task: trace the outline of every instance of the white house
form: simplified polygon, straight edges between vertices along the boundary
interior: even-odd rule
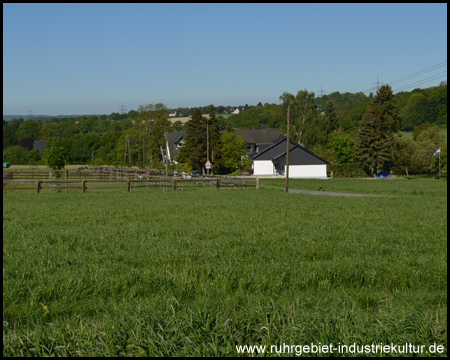
[[[313,152],[290,140],[289,161],[289,178],[327,178],[327,173],[326,166],[328,162],[314,154]],[[280,137],[274,141],[273,145],[253,157],[253,175],[285,175],[287,146],[287,141],[286,137]]]

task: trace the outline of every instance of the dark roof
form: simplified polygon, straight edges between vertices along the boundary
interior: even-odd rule
[[[266,129],[262,130],[236,130],[236,134],[238,135],[242,134],[244,137],[246,143],[248,144],[267,145],[271,145],[273,141],[281,135],[280,130],[276,129]]]
[[[289,158],[290,165],[314,165],[319,164],[330,163],[316,155],[311,151],[298,144],[291,140],[290,139]],[[277,138],[273,145],[253,157],[252,160],[274,160],[286,154],[287,152],[287,148],[286,144],[287,138],[283,136]]]
[[[290,148],[289,155],[289,165],[317,165],[326,163],[329,164],[329,162],[319,157],[309,150],[305,148],[300,145]],[[287,154],[287,148],[284,152],[273,158],[274,160]]]
[[[287,151],[286,142],[286,138],[283,139],[278,141],[259,153],[255,157],[254,155],[253,159],[262,160],[271,160],[275,157],[276,157],[280,154]],[[291,140],[290,143],[290,149],[291,149],[297,145],[296,143]]]
[[[178,143],[182,140],[185,134],[185,132],[170,132],[168,133],[167,134],[167,141],[170,153],[171,159],[171,160],[175,159],[178,153],[177,147]]]
[[[47,140],[43,140],[45,141],[34,141],[34,148],[35,148],[42,152],[42,150],[43,152],[46,146]]]

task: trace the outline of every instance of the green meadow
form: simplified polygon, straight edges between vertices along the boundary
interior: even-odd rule
[[[353,345],[390,344],[441,345],[446,349],[440,354],[420,353],[424,356],[447,356],[447,181],[431,179],[399,180],[290,180],[290,188],[389,195],[385,197],[337,197],[283,192],[284,180],[261,179],[261,189],[247,188],[194,188],[176,192],[159,189],[140,189],[129,192],[3,193],[3,356],[239,356],[235,346],[251,345],[316,344]],[[280,354],[260,353],[252,355],[273,356]],[[362,356],[348,353],[343,356]],[[335,356],[340,354],[314,354]]]

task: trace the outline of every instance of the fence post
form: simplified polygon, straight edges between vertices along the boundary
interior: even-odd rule
[[[130,192],[131,190],[131,179],[128,179],[127,190],[127,192]]]
[[[259,178],[257,175],[256,180],[256,189],[259,189]]]
[[[177,189],[177,180],[175,177],[173,180],[173,191],[175,192]]]
[[[37,193],[40,193],[41,185],[41,180],[38,180],[37,183]]]
[[[82,182],[82,193],[85,193],[86,191],[86,179],[83,179]]]
[[[67,183],[68,179],[68,170],[65,170],[65,174],[66,186],[65,193],[67,193],[68,189],[68,181]]]
[[[216,189],[219,190],[220,188],[220,178],[217,177],[216,180]]]

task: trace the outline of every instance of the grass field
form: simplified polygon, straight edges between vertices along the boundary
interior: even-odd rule
[[[322,186],[327,191],[360,192],[395,195],[391,197],[334,197],[287,193],[276,189],[192,189],[183,192],[139,191],[128,193],[6,193],[3,197],[3,356],[235,356],[237,345],[360,344],[387,344],[444,345],[443,354],[421,354],[425,356],[447,355],[447,182],[435,180],[290,180],[290,187],[316,190]],[[284,181],[264,179],[260,185],[284,187]]]
[[[413,139],[412,132],[402,131],[400,131],[400,134],[402,134],[402,138],[405,140],[413,141]],[[446,144],[447,142],[447,129],[441,129],[441,134],[443,137]]]

